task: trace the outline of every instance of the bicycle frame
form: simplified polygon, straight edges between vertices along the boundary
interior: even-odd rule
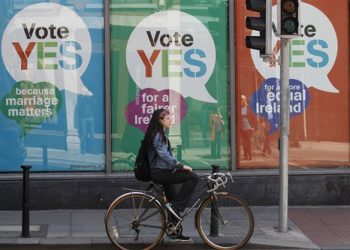
[[[138,194],[146,196],[152,200],[150,201],[155,201],[163,208],[164,216],[165,214],[165,219],[167,223],[169,222],[169,218],[168,218],[171,213],[165,205],[166,201],[166,198],[163,190],[158,188],[156,184],[152,183],[147,186],[146,190],[141,190],[122,188],[125,190],[130,191],[134,194]],[[206,178],[206,183],[199,187],[198,190],[203,190],[197,197],[197,198],[192,205],[180,219],[179,219],[173,229],[176,230],[190,213],[196,208],[196,214],[195,219],[198,213],[198,209],[204,201],[210,197],[216,198],[215,197],[218,192],[214,191],[209,191],[213,189],[213,184]],[[221,216],[217,208],[213,206],[214,211],[221,222],[225,224],[225,219]],[[219,192],[222,193],[224,192]]]
[[[212,186],[210,182],[206,179],[206,183],[199,188],[197,189],[200,190],[204,190],[198,195],[196,196],[198,197],[191,206],[176,224],[173,229],[175,229],[179,226],[192,211],[195,207],[197,209],[196,212],[196,217],[197,215],[198,209],[200,206],[208,197],[215,196],[217,192],[214,191],[209,193],[207,191],[212,189]],[[160,204],[164,211],[166,211],[165,216],[166,221],[168,222],[168,215],[171,214],[167,207],[165,206],[164,197],[164,193],[160,190],[152,183],[146,188],[146,192],[151,192],[151,189],[155,191],[156,195],[152,196],[153,195],[147,195],[153,198],[158,204]],[[218,215],[219,219],[224,223],[224,220],[216,208],[215,210]],[[158,199],[156,196],[162,197],[164,199]],[[141,194],[144,193],[146,196],[147,194],[141,191]]]

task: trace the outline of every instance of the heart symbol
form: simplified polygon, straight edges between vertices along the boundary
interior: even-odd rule
[[[58,88],[54,85],[48,82],[43,82],[33,83],[29,81],[18,81],[13,87],[10,93],[3,97],[0,104],[1,111],[5,117],[13,120],[18,124],[19,124],[23,131],[23,136],[27,135],[30,130],[42,124],[46,120],[55,116],[56,116],[62,105],[62,96]]]

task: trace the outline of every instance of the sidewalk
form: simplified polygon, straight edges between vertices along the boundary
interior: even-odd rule
[[[104,210],[51,210],[49,211],[31,211],[30,215],[31,231],[31,238],[21,238],[21,211],[0,211],[0,250],[12,249],[29,249],[48,249],[60,246],[70,246],[64,249],[113,249],[113,248],[105,232],[104,223]],[[297,227],[304,228],[304,223],[303,214],[305,214],[305,208],[292,208],[291,213],[297,224],[296,226],[291,219],[288,224],[290,229],[287,233],[282,233],[278,232],[278,207],[254,207],[252,208],[255,219],[255,228],[254,233],[249,243],[244,249],[321,249],[315,244]],[[194,240],[187,249],[209,249],[203,243],[194,227],[193,217],[194,213],[183,222],[185,236],[186,235],[192,236]],[[157,248],[160,249],[165,248],[170,249],[167,241]],[[337,208],[326,210],[332,214],[336,213]],[[318,228],[310,228],[315,231]]]
[[[339,249],[350,250],[350,206],[340,206],[336,207],[332,207],[307,207],[291,208],[289,211],[289,217],[304,233],[308,238],[322,249],[334,250]]]

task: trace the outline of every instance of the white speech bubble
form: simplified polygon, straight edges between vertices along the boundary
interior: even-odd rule
[[[216,53],[214,41],[210,33],[203,23],[196,18],[186,13],[179,11],[170,10],[155,13],[142,20],[134,29],[129,38],[126,51],[126,61],[129,72],[134,81],[141,89],[148,88],[156,89],[159,91],[165,89],[171,89],[180,93],[185,97],[191,97],[198,100],[213,103],[218,102],[209,93],[205,86],[213,72],[216,60]],[[147,58],[148,64],[143,61],[139,53],[143,53],[143,57]],[[154,60],[152,60],[152,55],[156,50],[160,50],[158,55],[154,54]],[[151,69],[152,74],[146,73],[146,68]]]
[[[337,56],[338,46],[337,36],[333,25],[325,14],[310,4],[302,3],[301,8],[301,20],[303,37],[297,38],[292,40],[290,54],[291,59],[290,72],[290,78],[300,80],[308,87],[312,87],[327,92],[337,93],[339,92],[333,85],[328,78],[328,74],[333,67]],[[271,66],[269,64],[262,61],[257,50],[251,50],[251,56],[256,68],[265,79],[278,76],[280,68],[278,64]],[[275,4],[272,11],[273,15],[272,19],[277,24],[277,6]],[[273,35],[272,43],[275,48],[278,39]],[[258,35],[258,32],[254,31],[251,35]],[[307,32],[309,36],[305,35],[305,30],[309,30]],[[276,58],[280,55],[280,51],[279,49]],[[295,45],[298,41],[303,44]]]
[[[62,5],[53,3],[41,3],[28,6],[17,13],[8,24],[3,34],[1,47],[2,57],[7,70],[16,81],[26,80],[34,83],[46,81],[55,85],[61,90],[65,89],[74,93],[86,95],[92,95],[90,91],[85,87],[81,79],[82,74],[84,73],[89,63],[91,55],[91,38],[86,25],[82,19],[72,10]],[[18,55],[23,53],[22,58]],[[30,44],[34,44],[31,49]]]

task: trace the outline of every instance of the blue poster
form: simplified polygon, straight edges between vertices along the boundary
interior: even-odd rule
[[[250,105],[253,111],[256,115],[264,118],[268,123],[270,127],[269,134],[273,133],[279,128],[280,118],[280,80],[277,78],[268,78],[262,83],[260,87],[250,98]],[[301,81],[294,79],[289,79],[289,96],[290,106],[289,104],[290,117],[302,114],[305,110],[309,104],[310,98],[309,92],[307,88]]]
[[[33,171],[103,171],[105,167],[104,80],[104,11],[103,0],[70,1],[64,0],[49,3],[45,1],[5,1],[0,1],[0,32],[1,36],[0,85],[0,172],[14,172],[21,171],[20,165],[31,165]]]

